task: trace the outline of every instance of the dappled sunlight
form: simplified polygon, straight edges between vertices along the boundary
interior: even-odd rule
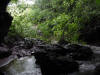
[[[24,3],[28,5],[32,5],[35,4],[35,0],[19,0],[20,5],[21,4]]]
[[[96,14],[98,12],[97,10],[97,6],[95,6],[95,2],[91,1],[83,1],[79,0],[75,1],[73,0],[65,1],[67,0],[61,1],[57,0],[53,1],[55,0],[18,0],[18,2],[16,3],[9,4],[8,8],[9,14],[10,12],[14,19],[12,25],[16,25],[15,27],[15,31],[17,31],[19,35],[23,34],[22,36],[26,37],[26,32],[28,37],[36,37],[38,35],[38,37],[43,37],[41,38],[51,41],[49,38],[53,38],[57,40],[56,41],[60,40],[62,38],[66,40],[67,41],[75,43],[82,42],[81,38],[79,41],[80,33],[80,29],[82,29],[85,24],[85,23],[89,21],[90,17],[93,17],[90,15]],[[42,36],[38,34],[38,29],[42,34]],[[93,8],[96,8],[93,12],[91,9]],[[32,35],[35,34],[35,36]],[[84,9],[83,7],[84,5]],[[38,28],[35,28],[36,27]]]

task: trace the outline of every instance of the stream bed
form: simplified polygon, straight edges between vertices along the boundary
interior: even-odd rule
[[[27,56],[19,58],[11,56],[8,58],[3,60],[5,61],[3,62],[7,62],[4,64],[3,65],[0,61],[0,66],[2,67],[0,71],[4,73],[2,74],[0,74],[1,75],[42,75],[41,69],[39,65],[36,64],[36,61],[35,56]],[[88,61],[77,61],[79,65],[79,71],[77,72],[66,74],[59,74],[62,75],[97,75],[93,73],[95,73],[95,70],[96,66],[100,65],[100,47],[92,46],[91,45],[91,49],[92,49],[94,54],[94,58],[92,60]]]
[[[94,59],[90,61],[79,61],[77,62],[81,64],[80,65],[79,72],[77,72],[69,74],[70,75],[96,75],[95,72],[95,70],[96,66],[100,65],[100,47],[94,46],[88,46],[92,48],[91,49],[93,50],[94,55]]]
[[[35,58],[34,56],[30,56],[26,57],[23,57],[19,59],[16,59],[13,61],[8,65],[7,65],[1,69],[4,71],[4,75],[41,75],[41,71],[38,65],[35,64],[36,59]]]

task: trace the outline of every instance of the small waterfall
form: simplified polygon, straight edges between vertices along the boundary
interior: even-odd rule
[[[5,66],[4,70],[4,74],[7,75],[42,75],[41,72],[41,71],[38,65],[35,64],[36,59],[35,58],[34,56],[29,56],[31,57],[27,56],[29,57],[23,57],[19,59],[17,59],[10,63],[9,65]]]

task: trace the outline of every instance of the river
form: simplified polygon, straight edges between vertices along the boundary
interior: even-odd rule
[[[41,71],[38,65],[35,64],[36,59],[35,58],[34,56],[29,56],[31,57],[27,56],[29,57],[21,57],[23,58],[13,60],[9,65],[6,65],[5,68],[4,66],[2,70],[4,70],[4,74],[7,75],[41,75]]]
[[[40,67],[38,65],[37,66],[35,62],[36,60],[34,56],[29,56],[25,57],[22,57],[18,59],[19,58],[14,59],[10,64],[9,62],[5,64],[9,64],[5,66],[3,64],[4,67],[1,69],[3,70],[5,75],[42,75]],[[76,61],[80,64],[79,71],[80,72],[77,72],[69,74],[67,75],[95,75],[93,74],[96,67],[96,66],[100,64],[100,47],[92,46],[91,47],[92,51],[93,50],[95,58],[93,60],[89,61]]]

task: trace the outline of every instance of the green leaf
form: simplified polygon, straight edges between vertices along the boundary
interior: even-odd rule
[[[96,0],[96,4],[100,6],[100,0]]]

